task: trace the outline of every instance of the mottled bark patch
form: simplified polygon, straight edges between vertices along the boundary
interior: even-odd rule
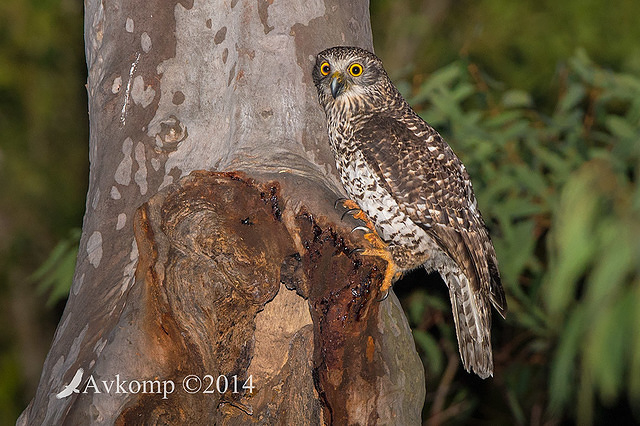
[[[308,294],[314,326],[314,379],[325,408],[324,415],[326,424],[375,424],[377,420],[378,380],[384,369],[380,357],[375,356],[375,341],[380,339],[377,327],[381,296],[380,287],[386,265],[381,259],[358,256],[353,245],[344,234],[344,228],[333,229],[329,224],[322,225],[309,214],[304,214],[297,218],[302,239],[306,252],[303,259],[308,287]],[[347,395],[355,396],[360,405],[350,401]]]

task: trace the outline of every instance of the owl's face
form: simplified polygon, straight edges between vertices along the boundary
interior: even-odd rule
[[[383,87],[388,81],[388,77],[379,58],[366,50],[354,47],[334,47],[323,51],[318,54],[313,72],[313,79],[317,89],[320,103],[326,110],[340,104],[348,104],[361,106],[374,104],[379,100],[381,93],[385,93]]]

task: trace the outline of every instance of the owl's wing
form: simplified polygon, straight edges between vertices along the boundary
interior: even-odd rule
[[[468,279],[471,287],[480,297],[488,298],[501,316],[505,317],[507,305],[498,270],[496,254],[483,220],[480,214],[469,177],[462,163],[437,132],[413,112],[402,121],[390,116],[377,116],[361,126],[354,136],[369,166],[377,175],[384,188],[391,194],[411,220],[423,229],[460,268]]]

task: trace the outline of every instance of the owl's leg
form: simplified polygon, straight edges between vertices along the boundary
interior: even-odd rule
[[[401,271],[396,264],[393,259],[391,252],[388,248],[387,244],[383,241],[376,231],[375,226],[371,220],[357,204],[354,200],[347,199],[342,202],[343,206],[347,209],[346,213],[352,214],[354,218],[364,222],[364,227],[358,227],[354,229],[366,229],[364,236],[367,241],[371,244],[371,247],[365,249],[359,254],[369,256],[377,256],[387,261],[387,267],[385,271],[384,279],[381,287],[381,291],[386,294],[382,300],[387,297],[390,288],[395,278],[401,274]]]

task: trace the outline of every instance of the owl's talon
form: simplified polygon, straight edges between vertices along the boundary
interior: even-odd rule
[[[337,209],[338,204],[343,202],[347,200],[348,199],[344,197],[340,197],[335,201],[334,205],[334,209]]]
[[[356,232],[354,231],[360,230],[366,233],[370,233],[371,231],[370,229],[365,226],[357,226],[351,230],[351,233]]]
[[[358,212],[362,211],[358,208],[351,208],[346,211],[345,211],[341,217],[341,220],[344,220],[344,217],[349,214],[352,214],[355,219],[355,215],[353,215],[354,212]]]
[[[347,210],[343,214],[341,220],[344,220],[344,218],[347,214],[351,214],[354,218],[362,221],[369,231],[375,233],[375,226],[371,220],[358,205],[356,202],[350,199],[343,200],[343,205]]]
[[[347,214],[351,214],[356,219],[361,220],[365,224],[353,228],[351,232],[358,230],[365,231],[364,238],[373,246],[365,249],[359,248],[352,250],[350,254],[358,253],[364,256],[377,256],[388,262],[381,288],[381,292],[388,292],[394,280],[399,273],[397,265],[395,263],[386,243],[381,238],[375,230],[375,226],[371,220],[358,205],[356,202],[350,199],[345,199],[342,203],[347,210],[342,216],[342,221]],[[386,295],[382,300],[387,297]]]
[[[382,302],[388,298],[390,291],[390,289],[387,289],[387,290],[382,298],[378,300],[378,302]]]

